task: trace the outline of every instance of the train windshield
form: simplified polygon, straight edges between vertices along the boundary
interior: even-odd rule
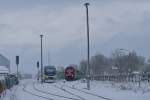
[[[45,74],[49,75],[53,75],[56,74],[56,69],[54,68],[45,68]]]
[[[52,73],[56,70],[54,69],[48,68],[50,69],[46,69],[46,72],[51,73]]]

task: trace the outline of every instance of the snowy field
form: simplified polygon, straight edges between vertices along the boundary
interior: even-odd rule
[[[14,87],[10,90],[7,90],[6,96],[1,99],[2,100],[150,100],[150,83],[142,83],[140,87],[139,87],[137,83],[117,83],[111,82],[93,81],[91,83],[91,90],[87,90],[86,87],[86,83],[84,83],[81,81],[65,82],[67,81],[58,81],[55,83],[44,83],[42,84],[37,82],[33,80],[22,80],[19,85]]]

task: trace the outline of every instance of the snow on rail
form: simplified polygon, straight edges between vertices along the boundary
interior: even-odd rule
[[[47,100],[54,100],[54,99],[43,96],[37,94],[29,91],[26,89],[27,84],[24,84],[23,87],[23,91],[27,93],[38,97],[43,98]]]
[[[68,99],[75,100],[81,100],[79,99],[73,98],[65,96],[55,94],[48,92],[42,90],[37,88],[35,85],[35,83],[33,83],[33,88],[38,91],[43,93],[48,94],[59,97]]]

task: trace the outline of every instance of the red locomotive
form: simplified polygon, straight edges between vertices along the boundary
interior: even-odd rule
[[[65,78],[67,81],[71,81],[75,80],[75,68],[71,66],[70,66],[66,68],[65,71]]]

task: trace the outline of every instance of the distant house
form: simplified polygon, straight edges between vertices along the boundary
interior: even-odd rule
[[[118,74],[119,72],[118,68],[115,66],[111,66],[109,70],[109,74],[114,75]]]
[[[0,54],[0,66],[4,66],[8,69],[10,70],[10,62],[7,58]]]
[[[0,75],[7,75],[9,73],[9,69],[5,66],[0,66]]]

